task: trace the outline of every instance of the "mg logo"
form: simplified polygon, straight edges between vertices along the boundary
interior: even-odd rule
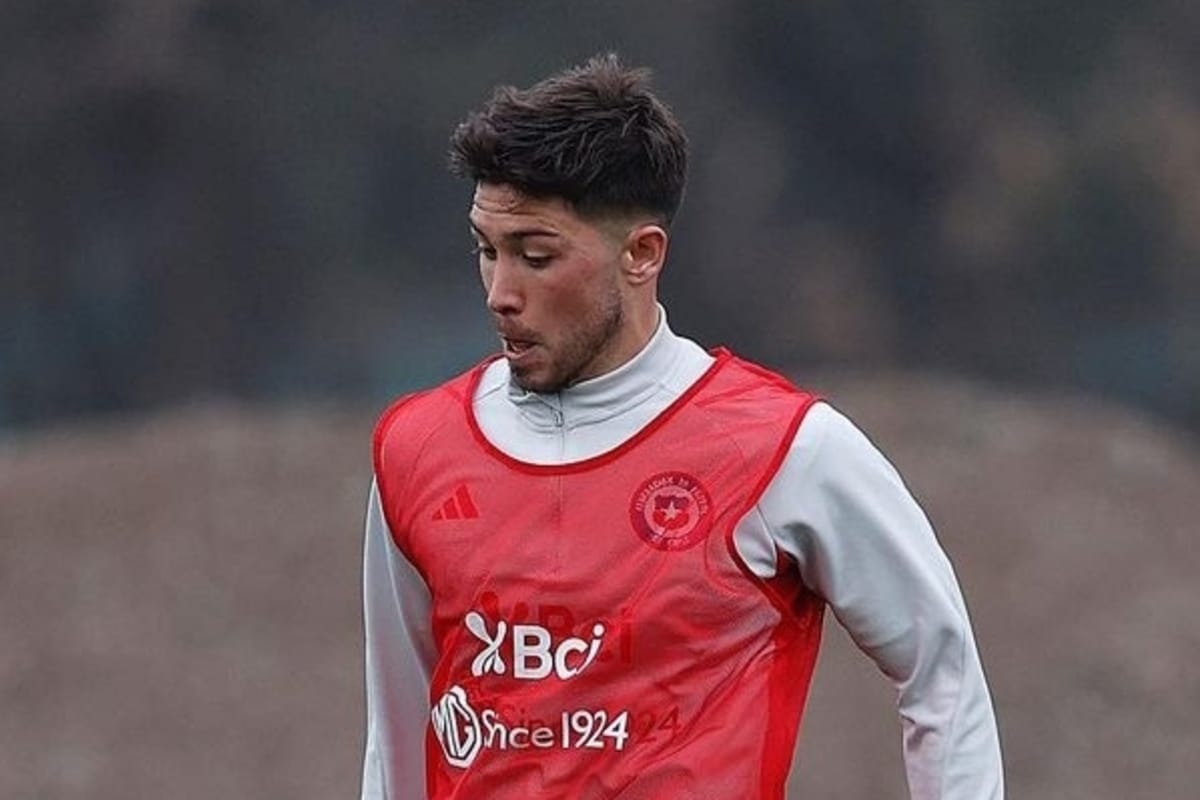
[[[453,685],[431,710],[431,720],[434,733],[442,748],[447,762],[456,767],[467,768],[477,756],[483,744],[483,735],[478,714],[470,705],[464,689],[457,685]]]
[[[593,663],[600,651],[606,627],[598,621],[591,626],[591,638],[568,637],[555,642],[550,630],[538,624],[508,624],[504,619],[497,622],[494,632],[490,630],[484,617],[476,611],[471,611],[463,618],[466,629],[483,644],[483,649],[474,659],[471,666],[472,675],[478,677],[488,674],[505,675],[511,663],[513,677],[522,680],[542,680],[552,673],[562,680],[568,680],[580,674]]]

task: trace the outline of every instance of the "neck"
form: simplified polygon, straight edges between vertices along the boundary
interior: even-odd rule
[[[601,377],[625,365],[645,349],[660,326],[660,308],[656,302],[649,305],[629,310],[620,328],[614,336],[608,353],[601,359],[593,363],[590,369],[571,385]]]

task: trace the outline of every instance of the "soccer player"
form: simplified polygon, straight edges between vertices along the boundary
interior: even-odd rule
[[[992,708],[960,589],[925,517],[890,464],[844,415],[779,376],[722,350],[708,351],[671,331],[656,291],[685,182],[686,140],[678,122],[648,88],[646,75],[606,55],[521,90],[501,88],[452,135],[452,166],[475,183],[469,225],[501,354],[441,386],[403,398],[382,415],[374,439],[374,477],[367,517],[364,574],[368,716],[362,798],[536,798],[652,800],[783,798],[826,606],[896,687],[910,794],[917,800],[989,800],[1003,797],[1000,751]]]

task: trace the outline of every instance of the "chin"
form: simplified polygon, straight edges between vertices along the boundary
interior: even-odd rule
[[[526,376],[521,376],[513,374],[513,382],[522,389],[526,391],[541,394],[553,394],[558,392],[567,387],[561,381],[543,380],[539,380]]]
[[[523,390],[543,394],[552,394],[567,388],[571,383],[562,376],[546,368],[522,369],[514,368],[510,363],[510,374],[513,382]]]
[[[598,373],[593,372],[596,362],[594,358],[590,360],[555,359],[548,353],[539,353],[537,358],[515,363],[511,358],[508,362],[512,382],[524,390],[541,394],[553,394],[566,389]]]

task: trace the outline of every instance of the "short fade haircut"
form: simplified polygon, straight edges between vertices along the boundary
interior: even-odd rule
[[[593,57],[584,64],[565,70],[523,90],[508,86],[498,86],[481,110],[470,114],[451,136],[450,168],[456,175],[484,183],[507,184],[532,197],[563,199],[579,215],[592,218],[647,213],[669,226],[681,202],[686,178],[687,142],[683,129],[666,106],[649,89],[650,70],[625,67],[614,53]]]

